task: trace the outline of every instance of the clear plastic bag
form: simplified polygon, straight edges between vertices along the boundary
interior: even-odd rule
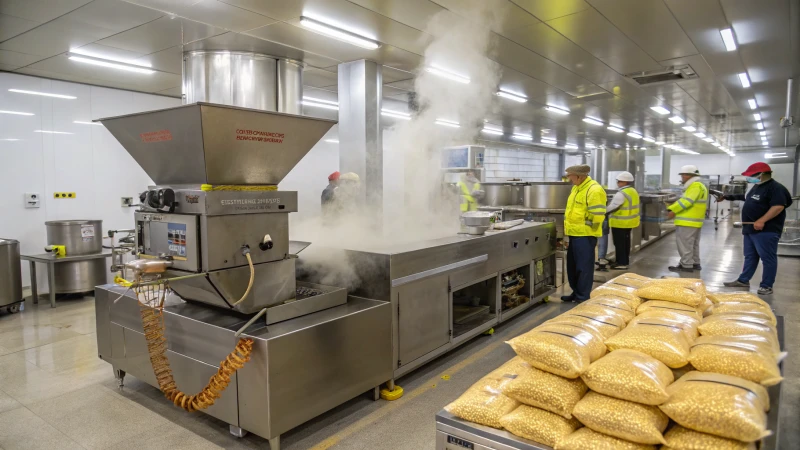
[[[766,389],[761,385],[736,377],[714,373],[698,372],[689,372],[667,388],[670,397],[668,401],[658,407],[680,426],[694,430],[726,438],[747,442],[754,442],[772,434],[766,429],[767,419],[766,412],[769,408],[769,399]]]
[[[729,313],[717,314],[710,315],[703,320],[698,328],[699,332],[703,335],[733,336],[753,334],[773,336],[777,342],[777,330],[770,324],[746,315],[733,315]]]
[[[581,303],[573,308],[570,312],[585,314],[593,316],[617,316],[625,323],[629,322],[635,314],[630,308],[626,309],[620,309],[616,307],[595,303]]]
[[[572,309],[581,311],[580,310],[591,305],[596,305],[611,309],[614,312],[620,315],[627,324],[635,315],[635,310],[626,302],[620,299],[609,296],[599,296],[584,302],[580,305]]]
[[[707,296],[703,303],[697,308],[698,314],[702,317],[703,317],[709,314],[709,308],[711,308],[714,304]]]
[[[633,350],[621,349],[614,351],[595,361],[581,377],[591,390],[612,397],[648,405],[658,405],[669,399],[665,388],[674,381],[673,373],[667,366],[660,361],[646,354]]]
[[[777,324],[777,319],[771,309],[755,303],[725,302],[710,307],[708,315],[719,314],[743,314],[768,319],[771,325],[776,326]]]
[[[606,341],[606,345],[611,352],[622,349],[627,349],[639,351],[655,358],[671,368],[679,368],[688,364],[689,344],[685,331],[676,325],[668,325],[651,323],[644,321],[629,326],[624,330]]]
[[[696,319],[680,314],[662,311],[648,311],[637,316],[629,325],[635,325],[641,323],[647,323],[655,325],[678,327],[683,331],[689,343],[692,343],[699,335],[698,327],[700,322]]]
[[[574,409],[573,414],[581,423],[595,431],[626,440],[643,444],[661,444],[666,443],[662,434],[667,427],[669,419],[657,406],[645,405],[615,398],[589,391]]]
[[[697,308],[703,303],[706,297],[706,289],[702,280],[686,278],[667,278],[649,281],[642,287],[636,290],[634,294],[643,299],[669,301],[688,305]]]
[[[606,284],[598,287],[591,291],[590,298],[606,295],[611,295],[621,299],[629,303],[629,306],[634,309],[638,307],[642,300],[640,297],[635,294],[636,289],[634,288],[612,284]]]
[[[615,316],[591,316],[587,314],[577,314],[570,311],[560,315],[555,318],[548,321],[545,323],[556,323],[571,324],[589,328],[596,331],[602,335],[604,340],[616,334],[625,327],[624,321]]]
[[[637,315],[650,311],[659,311],[676,313],[691,317],[698,321],[702,319],[702,315],[698,314],[697,309],[690,306],[678,303],[665,301],[652,300],[643,302],[636,310]]]
[[[638,288],[643,286],[647,282],[652,280],[652,278],[647,277],[633,273],[626,273],[612,279],[605,283],[606,285],[613,284],[634,288]]]
[[[541,409],[526,405],[521,405],[514,410],[501,418],[500,422],[504,429],[517,436],[550,446],[554,446],[558,442],[582,426],[576,419],[567,419],[559,415]]]
[[[532,366],[544,371],[568,378],[576,378],[587,369],[591,363],[605,354],[606,348],[601,335],[576,326],[556,323],[546,323],[507,342],[516,353]]]
[[[557,443],[554,449],[557,450],[654,450],[657,448],[653,445],[641,444],[628,441],[597,432],[585,427],[577,430]]]
[[[664,435],[667,445],[661,447],[661,450],[756,450],[756,445],[753,443],[742,442],[692,430],[678,425],[673,425]]]
[[[728,292],[724,293],[720,292],[708,292],[707,295],[710,300],[715,304],[730,302],[745,303],[751,303],[758,304],[765,307],[770,308],[770,305],[758,296],[749,292],[743,291],[738,292]]]
[[[490,373],[474,384],[457,399],[443,408],[455,416],[471,422],[496,428],[501,428],[500,419],[518,407],[520,403],[502,394],[503,387],[516,378],[519,372],[524,366],[524,361],[520,358],[514,358]]]
[[[584,396],[588,388],[581,378],[571,379],[558,376],[535,368],[528,365],[525,369],[521,370],[516,378],[503,386],[503,394],[526,405],[533,406],[559,415],[567,419],[572,418],[572,411],[579,400]]]
[[[719,373],[738,377],[767,386],[771,386],[779,383],[783,380],[778,363],[785,355],[784,353],[775,354],[769,344],[743,340],[732,337],[706,336],[700,338],[692,345],[689,358],[690,363],[699,371]]]

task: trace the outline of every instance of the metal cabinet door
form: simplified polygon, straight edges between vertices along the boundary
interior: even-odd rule
[[[406,364],[431,351],[448,343],[450,338],[450,326],[448,284],[448,275],[445,274],[413,282],[397,288],[398,302],[398,352],[399,366]]]

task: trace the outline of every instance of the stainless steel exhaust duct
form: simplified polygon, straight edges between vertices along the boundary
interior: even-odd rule
[[[211,51],[193,51],[185,52],[183,58],[183,99],[186,104],[201,102],[212,103],[293,114],[302,114],[302,87],[303,63],[296,61],[257,53],[213,50]]]

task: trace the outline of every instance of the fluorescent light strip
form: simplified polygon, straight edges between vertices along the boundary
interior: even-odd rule
[[[483,128],[481,131],[484,133],[494,135],[502,135],[505,133],[501,130],[494,129],[488,128]]]
[[[727,51],[733,51],[737,48],[732,31],[729,27],[725,29],[721,29],[720,32],[723,41]]]
[[[654,143],[656,142],[655,139],[653,139],[649,137],[643,137],[643,140],[647,142]]]
[[[398,119],[407,120],[411,120],[411,116],[406,114],[392,111],[382,110],[381,115]]]
[[[637,133],[633,132],[629,132],[627,135],[630,137],[636,138],[637,139],[641,139],[643,136]]]
[[[786,156],[788,155],[784,152],[780,152],[782,153],[765,153],[764,157],[767,159],[788,157]]]
[[[668,119],[674,123],[679,124],[684,123],[685,121],[684,119],[678,116],[673,116]]]
[[[16,89],[8,89],[9,92],[21,93],[24,94],[37,95],[57,98],[66,99],[75,99],[78,97],[65,95],[49,93],[44,92],[32,91]]]
[[[313,101],[308,100],[304,100],[300,103],[305,106],[316,107],[326,109],[337,110],[338,112],[339,106],[324,103],[320,103]]]
[[[517,102],[524,103],[528,101],[527,97],[517,94],[506,91],[501,90],[496,93],[497,96],[512,100]]]
[[[751,84],[748,76],[747,73],[740,73],[739,72],[738,77],[743,88],[749,88]]]
[[[23,116],[32,116],[35,114],[33,113],[28,113],[24,112],[12,111],[0,110],[0,114],[20,115]]]
[[[102,124],[98,122],[82,121],[75,121],[72,123],[78,124],[91,125],[102,126]]]
[[[589,117],[586,117],[582,120],[585,122],[593,125],[600,126],[601,126],[605,124],[601,121],[597,119]]]
[[[455,81],[465,84],[469,84],[471,80],[469,77],[464,76],[442,69],[432,66],[430,66],[425,68],[426,71],[433,74]]]
[[[670,111],[667,109],[661,106],[654,106],[650,108],[650,109],[661,115],[665,115],[670,114]]]
[[[337,106],[339,105],[337,101],[333,101],[322,99],[312,97],[304,96],[303,95],[303,100],[306,100],[317,103],[322,103]]]
[[[766,131],[761,131],[758,133],[762,136],[766,136],[767,132],[766,134]]]
[[[334,143],[338,144],[339,142],[339,140],[335,139],[327,139],[324,141],[330,143]]]
[[[762,130],[764,129],[764,127],[763,123],[759,122],[757,124],[757,129]]]
[[[759,121],[763,120],[762,119],[761,115],[758,113],[754,113],[753,116],[754,120]]]
[[[544,108],[548,111],[563,115],[567,115],[571,112],[568,110],[557,107],[555,106],[549,105]]]
[[[754,99],[750,99],[749,98],[748,103],[750,107],[750,108],[754,110],[757,109],[757,104],[755,100]]]
[[[557,144],[557,141],[552,139],[543,138],[539,141],[544,144],[555,145]]]
[[[460,128],[460,124],[457,122],[445,119],[436,119],[435,124],[445,126],[456,128]]]
[[[715,143],[712,143],[712,145],[718,148],[720,148],[723,146],[719,143],[717,142],[713,142]]]
[[[696,132],[698,133],[694,133],[694,137],[695,136],[699,138],[703,138],[707,136],[705,134],[701,132]]]
[[[616,133],[620,133],[624,132],[624,129],[614,126],[611,126],[607,127],[608,130]]]
[[[112,68],[132,72],[144,74],[152,74],[156,71],[145,67],[132,64],[117,62],[105,59],[87,56],[83,55],[79,56],[75,54],[67,53],[68,59],[74,61],[98,66]]]
[[[530,135],[516,133],[512,135],[512,138],[522,140],[532,141],[533,137]]]
[[[578,149],[579,147],[577,145],[573,144],[566,144],[565,147],[567,149]]]
[[[37,133],[56,134],[65,134],[70,135],[75,133],[67,132],[56,131],[42,130],[35,130],[33,131]]]
[[[663,141],[656,141],[655,143],[658,145],[665,145],[665,142]]]
[[[18,141],[21,139],[13,138],[2,138],[4,139],[0,139],[0,141]]]
[[[373,50],[378,48],[382,45],[373,39],[327,24],[321,21],[304,16],[300,17],[300,24],[304,27],[316,32],[366,49]]]
[[[702,140],[704,141],[710,143],[714,141],[713,138],[709,137],[707,137]]]

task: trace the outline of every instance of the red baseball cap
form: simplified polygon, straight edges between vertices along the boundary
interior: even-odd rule
[[[340,177],[340,172],[338,171],[334,171],[336,172],[331,173],[328,178],[329,181],[334,181],[339,179]]]
[[[768,172],[772,172],[771,167],[767,164],[763,162],[756,162],[748,167],[746,171],[741,174],[744,176],[751,176],[759,173]]]

